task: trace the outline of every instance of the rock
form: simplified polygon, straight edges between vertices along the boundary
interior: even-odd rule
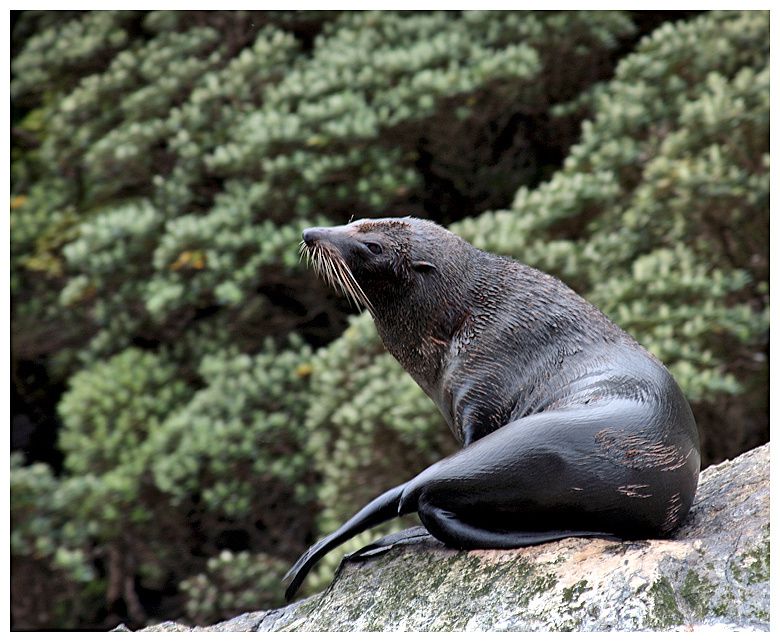
[[[687,520],[673,539],[624,542],[576,538],[510,551],[453,551],[427,536],[398,544],[384,554],[357,561],[344,561],[331,587],[319,594],[277,610],[248,613],[210,627],[192,629],[174,622],[157,625],[144,630],[275,631],[525,631],[769,630],[769,444],[702,472],[695,503]]]

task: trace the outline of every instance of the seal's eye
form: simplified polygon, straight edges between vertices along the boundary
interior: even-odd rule
[[[382,248],[379,244],[371,242],[364,242],[365,246],[369,249],[369,251],[376,255],[378,255],[382,253]]]

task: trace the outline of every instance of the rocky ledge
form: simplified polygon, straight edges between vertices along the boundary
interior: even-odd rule
[[[382,555],[344,561],[332,585],[326,591],[280,609],[248,613],[204,629],[169,622],[149,627],[145,631],[473,631],[524,631],[769,630],[769,586],[770,452],[768,444],[702,472],[696,500],[687,521],[673,539],[624,542],[574,538],[512,551],[487,550],[464,552],[449,550],[428,536],[404,540]]]

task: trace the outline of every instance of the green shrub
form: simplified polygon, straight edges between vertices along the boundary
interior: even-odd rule
[[[226,619],[232,616],[249,611],[276,606],[283,601],[283,586],[278,580],[286,572],[288,565],[285,561],[272,558],[262,553],[253,555],[246,551],[235,554],[227,550],[208,560],[205,572],[183,580],[180,587],[187,597],[186,606],[186,614],[192,622],[203,625]]]
[[[258,355],[216,353],[203,358],[199,373],[206,383],[179,412],[171,411],[167,420],[151,439],[156,459],[152,466],[157,487],[178,502],[198,493],[206,509],[236,518],[257,519],[264,514],[273,513],[274,506],[289,498],[273,495],[274,485],[296,490],[301,499],[306,499],[308,488],[299,482],[310,475],[310,464],[303,450],[307,436],[305,414],[309,398],[307,364],[311,350],[294,339],[289,350],[278,352],[270,342]],[[283,531],[276,536],[284,539]]]
[[[90,541],[99,528],[95,522],[81,524],[72,522],[69,518],[71,507],[83,502],[87,484],[61,482],[46,464],[24,465],[23,457],[14,452],[11,457],[10,491],[11,503],[11,589],[13,596],[11,611],[16,627],[24,629],[68,629],[78,627],[81,622],[93,620],[96,616],[94,601],[104,599],[105,581],[99,577],[93,563]]]

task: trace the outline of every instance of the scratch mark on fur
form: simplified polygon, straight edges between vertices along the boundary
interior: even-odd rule
[[[667,508],[667,512],[663,523],[661,527],[662,532],[669,532],[677,525],[681,507],[681,496],[678,491],[671,496]]]
[[[649,498],[653,495],[645,490],[650,488],[650,486],[646,484],[627,484],[617,488],[617,491],[629,497],[644,498]]]
[[[607,428],[595,434],[595,440],[606,457],[614,462],[636,470],[653,469],[663,471],[671,471],[681,468],[686,464],[693,452],[692,448],[683,455],[676,445],[659,443],[642,435],[629,434],[624,431]]]

